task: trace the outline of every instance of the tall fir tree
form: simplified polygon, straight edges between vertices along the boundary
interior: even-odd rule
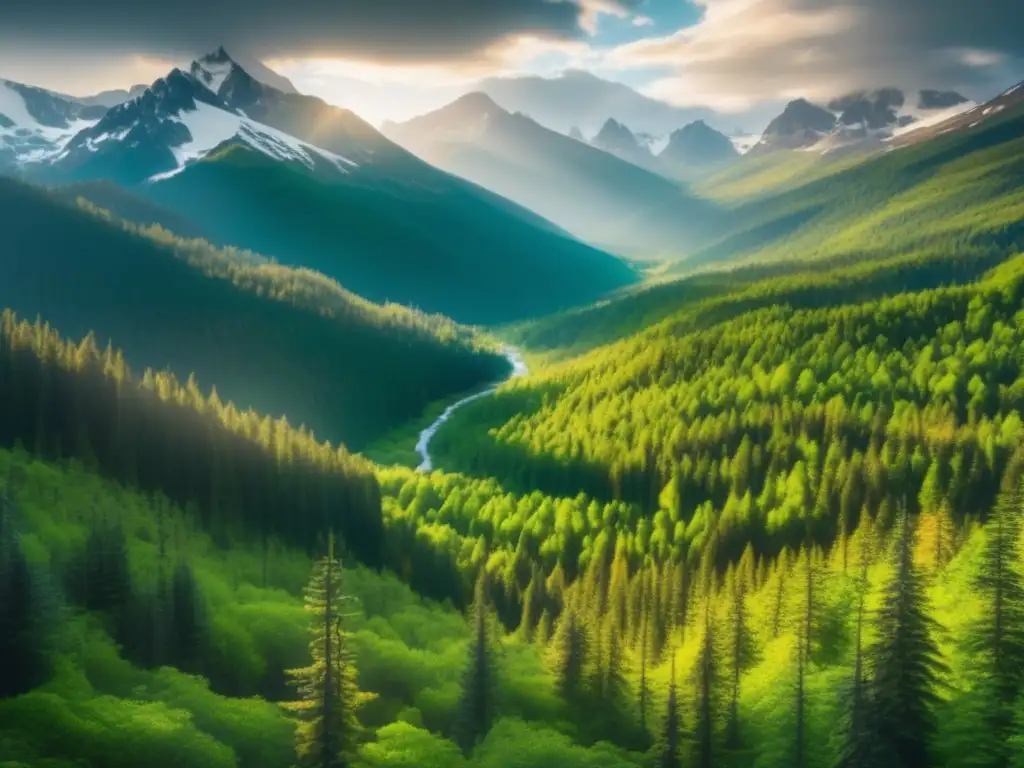
[[[934,731],[934,708],[939,700],[937,691],[946,668],[933,636],[939,625],[929,616],[924,581],[913,560],[913,521],[904,507],[901,512],[900,535],[895,550],[894,574],[885,592],[877,620],[878,639],[871,651],[872,701],[878,724],[880,759],[890,768],[919,768],[930,764],[930,746]]]
[[[854,663],[842,729],[841,740],[834,768],[882,768],[878,761],[878,739],[874,709],[871,699],[870,681],[867,676],[864,663],[863,634],[865,615],[865,604],[868,587],[867,571],[868,565],[867,558],[863,558],[858,586],[858,602],[854,646]]]
[[[551,652],[551,662],[558,691],[564,700],[571,706],[579,701],[583,690],[585,666],[587,661],[587,640],[585,630],[581,623],[576,607],[572,600],[563,609],[552,641]]]
[[[715,727],[717,712],[717,679],[718,673],[714,642],[714,629],[711,618],[710,602],[705,609],[703,637],[695,671],[696,692],[693,754],[692,765],[696,768],[713,768],[716,760]]]
[[[657,768],[681,768],[682,726],[680,716],[676,681],[675,650],[671,654],[671,675],[664,720],[659,742],[657,746]]]
[[[295,735],[298,768],[349,768],[353,763],[360,726],[356,714],[357,708],[365,697],[358,691],[356,670],[344,628],[344,603],[348,599],[343,592],[343,569],[335,554],[334,535],[330,534],[327,555],[316,564],[305,592],[305,607],[311,618],[309,648],[312,662],[310,666],[287,671],[298,692],[301,700],[282,705],[298,717]]]
[[[495,717],[496,695],[496,666],[490,635],[487,597],[486,574],[482,571],[477,581],[472,611],[473,633],[466,666],[463,674],[462,689],[458,704],[455,728],[455,740],[467,757],[489,731]]]
[[[747,580],[738,570],[728,582],[727,592],[730,596],[729,625],[729,669],[730,679],[729,704],[725,734],[725,747],[732,751],[740,750],[743,746],[739,714],[739,704],[741,677],[744,670],[753,664],[756,656],[756,650],[751,633],[747,625],[746,610]]]
[[[1014,735],[1014,706],[1021,693],[1024,680],[1024,576],[1021,571],[1020,532],[1020,516],[1024,510],[1020,485],[1014,469],[1010,469],[985,529],[985,546],[980,569],[974,584],[986,602],[986,609],[975,633],[974,652],[983,665],[986,678],[983,686],[986,696],[985,711],[986,737],[980,745],[988,751],[987,760],[991,768],[1005,768],[1011,764],[1010,737]]]
[[[0,491],[0,699],[24,693],[43,681],[47,673],[47,657],[44,644],[38,585],[22,550],[20,540],[14,528],[13,503]]]

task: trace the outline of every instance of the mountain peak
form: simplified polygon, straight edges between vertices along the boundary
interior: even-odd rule
[[[215,63],[223,63],[233,61],[223,45],[220,45],[214,52],[207,54],[200,59],[200,61]]]
[[[688,166],[709,165],[728,161],[736,158],[738,154],[732,141],[724,134],[714,129],[702,120],[697,120],[686,125],[672,133],[666,146],[659,156],[668,161]]]
[[[190,70],[190,74],[215,94],[219,94],[225,82],[233,72],[242,69],[230,56],[224,47],[220,46],[212,53],[208,54],[197,60],[193,61]]]
[[[482,91],[473,91],[458,98],[447,107],[454,110],[490,113],[498,111],[504,111],[489,95]]]

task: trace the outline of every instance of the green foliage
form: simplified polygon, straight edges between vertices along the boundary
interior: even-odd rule
[[[293,684],[297,687],[300,699],[283,706],[298,717],[295,737],[298,765],[322,768],[344,768],[350,765],[354,756],[360,728],[356,713],[361,700],[353,658],[345,628],[345,602],[347,596],[343,594],[343,571],[334,554],[334,539],[331,535],[327,555],[316,564],[305,592],[305,608],[310,617],[310,666],[287,671]]]
[[[938,688],[946,668],[934,638],[938,625],[928,612],[923,582],[912,558],[912,522],[904,512],[895,558],[895,573],[884,597],[878,620],[878,641],[871,651],[872,685],[871,705],[878,723],[879,751],[885,764],[906,768],[930,764],[931,739],[934,735],[934,710],[939,701]]]
[[[317,543],[325,523],[338,525],[353,553],[369,564],[379,564],[383,533],[377,484],[366,464],[342,448],[320,443],[309,432],[221,402],[215,390],[206,398],[192,377],[183,387],[171,375],[146,372],[141,381],[133,381],[122,354],[109,348],[101,353],[90,336],[77,346],[63,341],[48,325],[21,323],[8,311],[0,318],[0,400],[9,405],[0,412],[0,445],[28,444],[42,457],[74,456],[109,476],[164,494],[179,503],[195,505],[201,523],[225,541],[233,536],[277,537],[310,549]],[[117,568],[116,542],[106,540],[121,535],[116,530],[95,540],[90,565],[106,573]]]
[[[0,304],[30,318],[41,316],[73,338],[92,332],[101,344],[112,338],[134,369],[172,370],[182,381],[193,373],[239,405],[306,424],[325,437],[358,448],[420,414],[429,403],[504,377],[508,363],[471,331],[437,315],[428,315],[393,304],[374,304],[357,297],[323,274],[273,263],[261,256],[234,247],[216,248],[204,240],[183,239],[157,225],[146,227],[120,223],[86,203],[74,208],[35,188],[0,178],[0,216],[6,236],[0,267]]]

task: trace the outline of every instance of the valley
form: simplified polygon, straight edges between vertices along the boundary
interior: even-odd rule
[[[218,48],[143,85],[78,97],[0,80],[0,766],[42,768],[549,768],[1012,768],[1024,763],[1024,88],[1000,89],[971,100],[955,89],[882,87],[787,101],[745,152],[713,108],[674,105],[587,73],[482,79],[441,108],[377,127],[254,59]]]

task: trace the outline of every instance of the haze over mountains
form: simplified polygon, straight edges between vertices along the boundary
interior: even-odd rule
[[[580,141],[548,129],[523,114],[510,114],[484,93],[475,93],[463,97],[445,108],[399,125],[385,126],[387,134],[429,162],[478,183],[540,213],[581,238],[633,256],[677,255],[696,245],[721,223],[722,213],[711,204],[693,197],[684,187],[662,175]]]

